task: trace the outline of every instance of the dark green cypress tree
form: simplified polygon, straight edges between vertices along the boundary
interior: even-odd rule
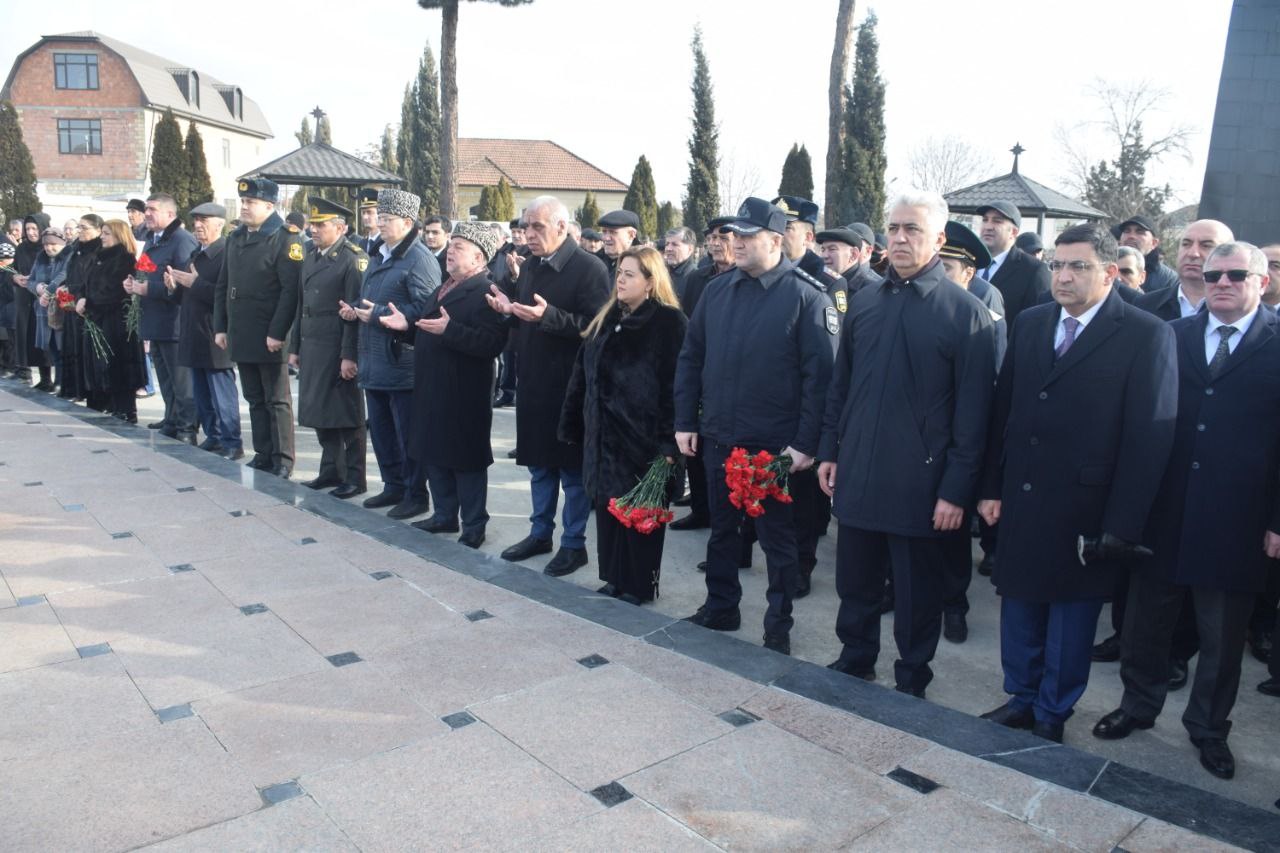
[[[190,182],[188,157],[180,127],[172,111],[167,109],[154,129],[150,169],[151,179],[149,192],[154,193],[167,193],[175,198],[179,210],[189,209],[188,199]]]
[[[323,115],[317,120],[316,141],[331,146],[332,142],[331,126],[327,115]]]
[[[440,189],[440,166],[439,157],[441,134],[441,122],[439,102],[439,83],[434,56],[428,43],[424,48],[414,88],[415,99],[413,109],[412,135],[413,157],[408,178],[410,191],[420,196],[424,211],[433,212],[439,209]]]
[[[396,147],[396,174],[407,182],[411,173],[414,153],[413,140],[413,109],[416,98],[412,84],[406,84],[402,107],[400,124],[397,132]]]
[[[813,185],[811,158],[804,145],[794,144],[784,162],[780,184],[778,190],[778,195],[790,195],[812,200]]]
[[[657,219],[657,230],[654,234],[655,238],[664,235],[671,229],[678,227],[682,224],[680,220],[680,212],[671,201],[667,201],[662,204],[658,210]]]
[[[36,176],[32,157],[24,140],[17,112],[9,101],[0,103],[0,210],[5,218],[19,218],[42,211],[42,204],[36,192]]]
[[[396,173],[398,168],[396,154],[396,144],[391,125],[387,124],[384,128],[379,147],[379,160],[378,165],[383,169],[389,172]]]
[[[587,191],[584,197],[583,204],[576,212],[576,221],[584,228],[595,228],[601,215],[597,200],[593,192]]]
[[[855,51],[855,64],[852,89],[848,94],[848,108],[842,166],[841,190],[838,209],[840,222],[862,221],[878,231],[882,226],[886,197],[884,176],[886,170],[884,108],[885,86],[878,73],[878,40],[876,34],[877,19],[873,12],[868,14],[858,33]]]
[[[640,233],[648,237],[654,237],[657,227],[657,210],[656,189],[650,163],[645,156],[641,155],[633,171],[630,185],[622,206],[626,210],[636,213],[640,220]]]
[[[305,116],[302,118],[300,130],[294,134],[299,143],[299,147],[304,147],[315,141],[312,132],[309,120]]]
[[[498,211],[497,188],[493,186],[484,186],[481,190],[476,216],[478,220],[487,221],[499,221]]]
[[[496,195],[497,212],[496,221],[508,221],[515,217],[515,206],[514,199],[510,184],[506,181],[505,177],[501,177],[495,191]]]
[[[719,214],[718,170],[719,166],[718,141],[718,129],[715,119],[712,83],[703,45],[701,28],[696,26],[691,46],[694,59],[694,73],[691,88],[693,99],[693,130],[688,144],[690,156],[689,171],[683,204],[684,224],[700,234],[705,229],[706,223]]]
[[[207,162],[202,138],[195,122],[190,122],[184,144],[188,165],[188,182],[187,207],[181,210],[181,215],[185,216],[188,210],[200,204],[213,201],[214,192],[207,166]]]

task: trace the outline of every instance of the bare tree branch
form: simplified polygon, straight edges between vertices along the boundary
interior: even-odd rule
[[[919,189],[943,193],[966,186],[992,174],[995,169],[994,161],[989,153],[970,144],[962,137],[955,135],[929,136],[911,150],[907,159],[913,186]]]

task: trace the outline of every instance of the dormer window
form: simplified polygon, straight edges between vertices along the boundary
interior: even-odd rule
[[[198,73],[191,69],[185,68],[170,68],[169,71],[187,103],[198,109],[200,105],[199,82]]]
[[[221,86],[217,87],[233,118],[239,120],[243,120],[243,98],[242,93],[239,87],[231,86]]]

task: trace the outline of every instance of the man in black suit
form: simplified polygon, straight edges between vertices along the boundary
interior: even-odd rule
[[[1179,274],[1162,263],[1160,248],[1161,241],[1155,234],[1156,228],[1152,220],[1142,215],[1136,215],[1112,227],[1112,232],[1119,244],[1136,249],[1144,256],[1144,268],[1147,275],[1141,289],[1148,294],[1178,285]]]
[[[442,281],[447,280],[448,276],[446,261],[447,250],[453,223],[448,218],[440,215],[432,215],[425,218],[422,229],[422,239],[439,265]]]
[[[1182,719],[1204,767],[1215,776],[1230,779],[1234,774],[1234,759],[1226,742],[1231,726],[1229,716],[1237,696],[1248,623],[1257,593],[1265,587],[1270,558],[1280,557],[1280,433],[1265,426],[1280,421],[1280,322],[1274,312],[1260,308],[1260,296],[1268,281],[1266,257],[1252,244],[1227,242],[1214,247],[1203,264],[1207,310],[1170,324],[1177,338],[1179,386],[1175,441],[1145,537],[1155,556],[1139,565],[1131,579],[1122,644],[1121,675],[1125,688],[1120,708],[1100,719],[1093,733],[1103,739],[1125,738],[1134,728],[1149,729],[1162,709],[1167,691],[1170,646],[1185,594],[1192,596],[1201,650],[1190,697]]]
[[[1050,290],[1051,275],[1047,266],[1015,246],[1015,242],[1021,228],[1021,216],[1017,207],[1008,201],[996,201],[975,210],[981,218],[979,236],[991,254],[993,260],[980,274],[1001,292],[1006,310],[1006,319],[1010,330],[1021,311],[1039,303]]]
[[[1070,228],[1058,236],[1053,267],[1054,305],[1033,306],[1014,327],[1000,374],[990,428],[979,512],[993,526],[999,523],[998,555],[993,579],[1001,596],[1001,657],[1008,702],[983,717],[1013,728],[1028,728],[1041,737],[1061,743],[1064,724],[1087,685],[1092,642],[1103,603],[1112,593],[1119,558],[1131,556],[1142,535],[1172,443],[1178,391],[1173,334],[1165,323],[1123,302],[1112,290],[1117,268],[1115,239],[1105,229],[1091,223]],[[1100,559],[1083,565],[1077,549],[1079,536],[1097,539]]]
[[[358,209],[360,221],[359,235],[352,241],[367,254],[379,240],[380,236],[377,226],[377,206],[378,190],[374,188],[362,188],[358,195]]]

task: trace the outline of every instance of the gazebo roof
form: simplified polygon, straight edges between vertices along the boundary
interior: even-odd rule
[[[313,142],[251,171],[241,177],[263,177],[279,183],[303,186],[325,186],[358,187],[373,185],[401,186],[405,181],[399,176],[321,142]]]
[[[1023,215],[1094,220],[1108,219],[1108,214],[1021,175],[1018,166],[1018,157],[1023,150],[1015,144],[1013,169],[1010,173],[947,193],[944,197],[952,213],[974,214],[978,208],[996,201],[1006,201],[1016,205]]]

